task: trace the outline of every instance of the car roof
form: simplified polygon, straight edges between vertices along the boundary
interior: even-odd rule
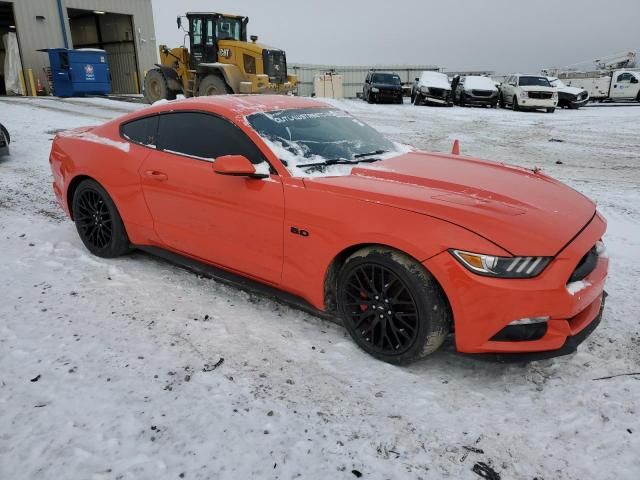
[[[230,117],[242,117],[261,112],[267,112],[290,109],[317,108],[332,108],[329,104],[305,97],[281,95],[220,95],[218,96],[206,96],[170,101],[159,101],[149,107],[136,112],[131,118],[157,113],[185,110],[197,110],[208,111]]]

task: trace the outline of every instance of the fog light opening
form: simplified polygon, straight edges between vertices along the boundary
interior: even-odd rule
[[[512,321],[509,325],[511,326],[520,325],[528,325],[542,323],[546,322],[550,320],[550,316],[546,316],[542,317],[532,317],[524,318]]]

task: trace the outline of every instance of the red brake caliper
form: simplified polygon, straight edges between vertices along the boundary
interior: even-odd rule
[[[367,311],[368,305],[364,304],[360,304],[360,308],[361,312]],[[367,294],[361,291],[360,294],[360,298],[364,300],[366,300],[368,299]]]

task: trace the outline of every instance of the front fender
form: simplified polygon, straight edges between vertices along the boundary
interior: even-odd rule
[[[376,244],[386,246],[403,252],[421,263],[449,248],[456,248],[496,255],[509,255],[502,248],[468,230],[454,224],[425,215],[378,203],[316,190],[305,189],[302,179],[287,177],[284,181],[286,210],[283,228],[284,244],[283,288],[303,297],[318,309],[325,310],[324,283],[333,261],[343,252],[355,246]],[[303,236],[295,233],[292,228],[305,231],[308,235]]]

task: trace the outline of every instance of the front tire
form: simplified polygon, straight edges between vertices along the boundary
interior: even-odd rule
[[[224,80],[219,76],[214,74],[210,74],[205,77],[200,83],[198,89],[198,96],[204,96],[223,95],[227,94],[232,93],[227,86]]]
[[[515,94],[512,98],[512,110],[515,111],[519,111],[520,109],[516,95]]]
[[[502,109],[506,108],[506,104],[504,98],[504,96],[501,92],[499,99],[499,105]]]
[[[547,108],[546,111],[548,113],[553,113],[555,112],[555,108],[551,107],[552,108]]]
[[[338,311],[348,331],[358,346],[374,357],[391,364],[408,364],[437,350],[449,332],[451,321],[450,311],[445,296],[437,282],[423,266],[403,253],[382,247],[369,247],[358,251],[348,258],[341,270],[338,279]]]
[[[73,218],[79,235],[86,248],[96,256],[104,258],[114,258],[127,253],[130,249],[129,241],[124,224],[113,201],[104,188],[93,180],[88,179],[81,182],[76,189],[73,196],[72,205]]]

